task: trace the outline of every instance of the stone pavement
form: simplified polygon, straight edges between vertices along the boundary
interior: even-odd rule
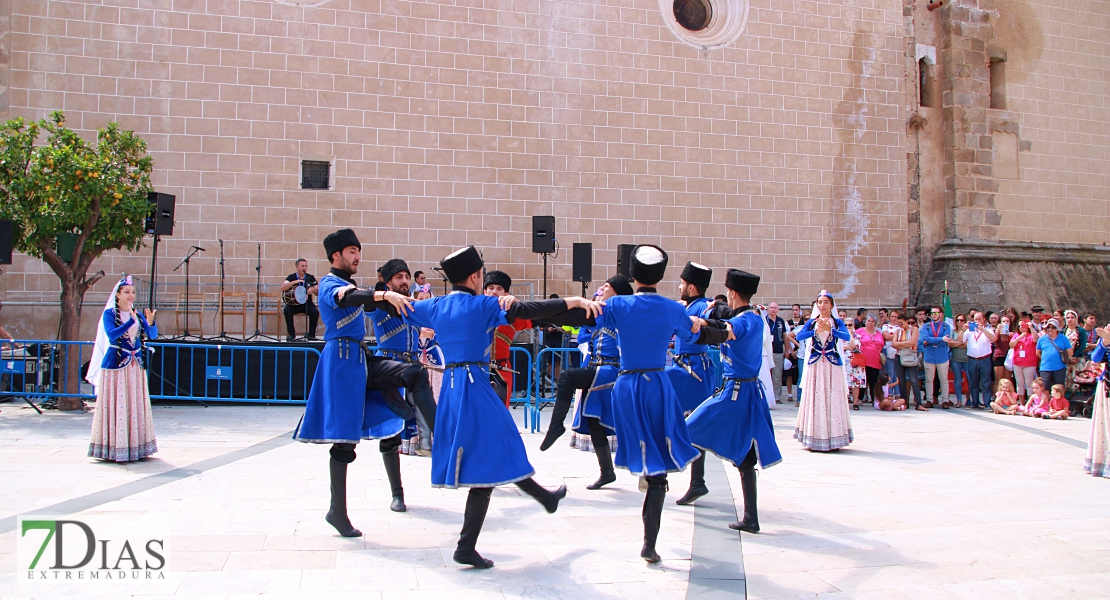
[[[760,475],[761,534],[735,541],[734,555],[725,536],[706,544],[703,518],[672,503],[686,489],[687,474],[673,476],[660,544],[663,566],[650,568],[639,559],[641,495],[626,472],[609,491],[589,492],[583,488],[597,475],[594,457],[560,443],[544,454],[537,451],[540,435],[523,434],[540,483],[551,487],[565,481],[571,493],[554,516],[511,486],[497,489],[478,549],[498,563],[490,572],[459,568],[449,560],[460,524],[466,491],[428,487],[428,458],[402,457],[409,513],[391,513],[384,473],[375,444],[363,444],[351,471],[351,517],[367,536],[359,539],[340,539],[322,518],[327,505],[326,447],[286,442],[302,410],[298,407],[157,405],[154,412],[160,450],[155,459],[123,466],[85,459],[90,416],[50,413],[42,417],[9,402],[0,409],[0,597],[87,596],[206,598],[711,598],[744,596],[743,580],[706,587],[696,573],[713,569],[693,545],[716,552],[722,563],[743,561],[750,598],[1108,598],[1110,587],[1110,481],[1088,477],[1080,470],[1089,420],[1050,422],[956,411],[880,413],[867,409],[852,413],[857,442],[838,454],[810,454],[790,438],[795,411],[787,406],[773,412],[785,461]],[[153,583],[101,582],[16,583],[14,515],[59,504],[79,518],[119,521],[166,539],[167,580]],[[734,467],[707,470],[726,473],[740,510],[739,481]],[[120,489],[132,495],[114,501]],[[723,513],[710,521],[718,529]]]
[[[784,462],[760,474],[761,534],[742,538],[749,598],[896,599],[989,599],[1110,598],[1110,480],[1090,477],[1081,470],[1091,420],[1046,421],[963,410],[884,413],[865,407],[851,413],[856,442],[838,453],[809,453],[791,438],[796,412],[792,407],[772,411]],[[739,477],[734,468],[727,471],[739,501]]]

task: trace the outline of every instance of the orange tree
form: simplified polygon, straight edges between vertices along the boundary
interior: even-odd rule
[[[15,249],[43,260],[61,280],[59,340],[76,340],[79,333],[83,296],[95,280],[86,276],[92,262],[106,251],[124,249],[135,251],[143,245],[144,223],[152,208],[147,196],[152,189],[150,178],[154,160],[147,155],[145,140],[111,122],[97,132],[96,143],[91,143],[65,126],[62,112],[54,112],[49,118],[29,123],[18,117],[0,127],[0,218],[13,220],[15,225]],[[65,354],[65,393],[76,393],[80,365]],[[75,240],[68,262],[58,253],[58,237],[67,235]],[[66,411],[81,407],[77,398],[62,398],[58,405]]]

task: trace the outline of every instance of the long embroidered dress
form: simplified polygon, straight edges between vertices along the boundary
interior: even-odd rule
[[[1087,451],[1084,463],[1084,471],[1094,476],[1110,478],[1110,398],[1108,398],[1107,381],[1109,376],[1105,367],[1099,378],[1094,397],[1091,429]],[[1106,360],[1108,352],[1105,342],[1100,342],[1090,358],[1094,362],[1101,362]]]
[[[154,430],[147,377],[143,362],[143,345],[140,333],[140,326],[149,338],[156,338],[158,334],[156,325],[150,324],[140,314],[138,323],[125,315],[126,322],[116,325],[116,309],[107,309],[102,316],[103,326],[110,344],[102,361],[99,384],[96,388],[96,404],[88,453],[89,457],[118,462],[128,462],[144,459],[158,451]]]
[[[831,332],[817,333],[815,329],[816,320],[811,318],[797,335],[799,341],[812,338],[812,344],[805,362],[803,377],[803,391],[794,436],[808,449],[815,451],[829,451],[848,446],[855,439],[850,423],[847,399],[848,393],[845,369],[838,347],[837,340],[846,340],[850,338],[843,321],[837,319]]]

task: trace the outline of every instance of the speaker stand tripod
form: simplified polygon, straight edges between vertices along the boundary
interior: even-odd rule
[[[232,339],[226,332],[225,323],[225,278],[224,241],[219,238],[220,250],[220,259],[219,263],[220,271],[220,282],[218,308],[219,334],[209,339],[214,339],[228,341]]]
[[[273,341],[280,341],[280,338],[276,338],[263,334],[260,328],[260,311],[262,303],[261,290],[261,243],[257,243],[258,250],[256,268],[256,283],[255,306],[255,331],[247,340],[252,341],[258,339],[265,339]]]
[[[192,336],[189,329],[190,295],[189,291],[190,287],[190,262],[192,257],[199,251],[203,251],[203,249],[196,246],[193,246],[187,255],[177,267],[172,271],[176,272],[183,264],[185,267],[185,322],[184,330],[181,336],[174,336],[180,339],[186,339]],[[202,313],[200,319],[203,320],[203,299],[202,302]],[[197,337],[202,339],[200,335]]]

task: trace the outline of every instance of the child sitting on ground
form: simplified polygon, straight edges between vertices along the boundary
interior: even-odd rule
[[[1015,390],[1012,383],[1009,379],[1003,378],[998,382],[998,390],[995,401],[991,402],[990,406],[995,414],[1015,415],[1019,406]]]
[[[1059,384],[1054,384],[1051,389],[1051,398],[1049,402],[1048,410],[1041,416],[1045,419],[1056,419],[1063,420],[1067,418],[1069,413],[1069,402],[1065,396],[1065,389],[1063,385]]]
[[[1027,403],[1023,406],[1019,407],[1019,412],[1024,415],[1030,417],[1039,418],[1048,410],[1049,404],[1049,398],[1044,389],[1042,379],[1039,377],[1034,379],[1031,385],[1032,392]]]
[[[889,377],[884,373],[878,376],[877,382],[874,390],[875,402],[875,408],[884,411],[898,411],[905,410],[906,406],[905,400],[898,398],[890,398],[885,394],[889,388]]]

